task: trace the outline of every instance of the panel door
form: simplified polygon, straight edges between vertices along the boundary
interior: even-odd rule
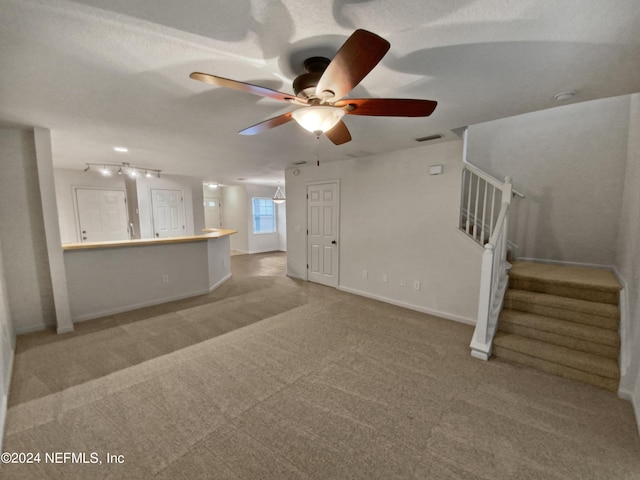
[[[338,286],[339,257],[338,252],[338,231],[339,193],[338,182],[332,183],[307,185],[308,223],[308,251],[307,255],[308,269],[308,280],[334,287]]]
[[[125,192],[121,190],[114,190],[83,188],[75,188],[80,242],[120,241],[129,239],[128,221]]]
[[[158,238],[165,238],[185,235],[186,231],[184,217],[185,219],[183,196],[182,190],[151,189],[154,236]]]
[[[221,221],[220,200],[219,198],[211,197],[204,197],[204,206],[205,228],[221,228]]]

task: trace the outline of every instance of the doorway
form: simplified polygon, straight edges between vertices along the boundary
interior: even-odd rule
[[[151,189],[151,200],[153,223],[153,233],[156,238],[164,238],[182,236],[186,234],[185,223],[184,200],[182,190]]]
[[[339,182],[332,182],[307,184],[307,237],[308,241],[307,252],[307,264],[308,280],[334,287],[338,287],[339,257],[339,250],[338,246],[339,232]]]
[[[94,188],[82,188],[76,187],[74,189],[78,219],[78,233],[80,242],[96,242],[129,240],[129,232],[125,191]]]
[[[220,199],[217,197],[210,197],[204,196],[204,206],[205,228],[222,228],[221,218]]]

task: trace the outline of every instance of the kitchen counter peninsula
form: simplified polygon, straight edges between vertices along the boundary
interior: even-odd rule
[[[231,277],[230,266],[230,246],[229,237],[237,231],[218,229],[201,235],[164,238],[66,244],[62,245],[67,278],[71,315],[74,322],[96,318],[211,292]]]

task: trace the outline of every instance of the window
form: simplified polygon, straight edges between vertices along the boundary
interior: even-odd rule
[[[275,209],[273,200],[269,198],[252,198],[253,214],[253,234],[271,233],[275,233]]]

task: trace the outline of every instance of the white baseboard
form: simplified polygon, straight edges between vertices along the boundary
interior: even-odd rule
[[[465,324],[475,326],[477,320],[445,312],[405,302],[382,296],[359,290],[344,286],[337,286],[338,290],[369,298],[398,306],[412,310]]]
[[[209,287],[209,293],[214,291],[215,290],[232,277],[232,274],[230,273],[226,274],[221,280],[217,282],[213,285]]]
[[[3,452],[3,443],[8,407],[8,401],[9,391],[11,383],[13,371],[14,357],[15,352],[14,351],[12,355],[11,355],[8,367],[7,384],[6,386],[7,392],[1,392],[2,397],[0,399],[0,452]]]
[[[629,401],[632,405],[636,421],[636,425],[639,433],[640,433],[640,398],[636,395],[629,391],[625,389],[620,389],[618,392],[618,396],[623,399]]]
[[[290,273],[287,270],[286,276],[293,279],[297,280],[306,281],[307,279],[301,276]]]
[[[22,327],[17,327],[15,330],[16,335],[20,335],[44,330],[50,328],[56,327],[56,323],[48,323],[44,325],[30,325]]]
[[[69,333],[74,331],[74,329],[73,322],[71,325],[62,327],[57,327],[56,332],[56,333],[60,335],[62,334]]]
[[[109,309],[82,315],[73,318],[74,323],[95,319],[110,315],[116,314],[147,307],[184,299],[207,294],[211,292],[217,288],[229,278],[232,276],[229,273],[224,279],[205,290],[192,292],[185,294],[177,295],[135,304]]]

